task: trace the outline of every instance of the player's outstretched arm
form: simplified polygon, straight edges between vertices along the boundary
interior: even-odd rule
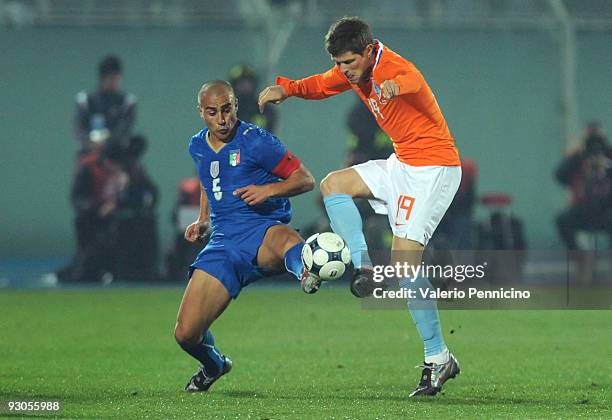
[[[318,100],[327,98],[331,96],[336,95],[350,89],[351,85],[347,79],[340,72],[336,66],[324,73],[312,75],[299,80],[291,80],[284,77],[277,76],[276,85],[270,86],[266,88],[260,93],[258,101],[261,113],[268,102],[277,104],[283,101],[290,96],[295,96],[305,99]]]
[[[184,236],[187,241],[192,242],[203,239],[209,227],[209,206],[207,197],[204,189],[202,185],[200,184],[201,193],[200,198],[200,211],[198,219],[187,227],[185,231]]]
[[[272,85],[274,86],[269,86],[262,90],[259,95],[258,102],[260,113],[263,113],[266,103],[270,102],[274,104],[278,104],[285,100],[288,96],[285,90],[282,86],[278,85]]]
[[[314,188],[315,181],[314,178],[305,166],[302,163],[299,168],[292,173],[288,178],[280,182],[261,185],[249,185],[235,190],[233,195],[237,195],[249,205],[257,205],[272,197],[290,197],[310,191]]]

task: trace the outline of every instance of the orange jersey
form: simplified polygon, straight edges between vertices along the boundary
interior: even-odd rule
[[[433,93],[420,72],[413,64],[386,47],[378,41],[375,51],[376,57],[370,80],[356,85],[351,84],[336,66],[324,73],[293,81],[282,77],[277,77],[277,84],[282,85],[288,96],[296,96],[306,99],[323,99],[340,93],[352,88],[371,111],[380,127],[392,140],[396,155],[400,161],[413,166],[461,166],[459,155],[450,132]],[[386,101],[381,95],[380,83],[392,79],[400,86],[400,95]]]

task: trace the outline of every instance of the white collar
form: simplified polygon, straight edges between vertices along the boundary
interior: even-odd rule
[[[377,42],[378,49],[374,65],[372,69],[374,70],[378,64],[382,55],[382,52],[384,48],[384,45],[379,40],[375,40],[376,44]]]

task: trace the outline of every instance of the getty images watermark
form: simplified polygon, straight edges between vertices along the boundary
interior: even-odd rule
[[[436,277],[454,278],[458,282],[462,282],[467,279],[477,278],[482,279],[485,275],[485,269],[488,264],[487,262],[477,265],[429,265],[422,261],[419,265],[411,265],[406,262],[397,262],[393,265],[376,265],[373,269],[374,273],[373,278],[375,282],[382,282],[386,279],[390,279],[394,278],[399,279],[410,278],[415,279],[420,276],[424,276],[429,278]]]
[[[431,305],[433,300],[443,309],[612,309],[612,253],[594,252],[570,253],[563,251],[435,251],[426,253],[422,257],[409,252],[383,253],[370,253],[374,261],[395,261],[387,265],[376,263],[373,268],[373,289],[370,297],[362,300],[362,307],[370,309],[401,308],[405,309],[407,301],[411,305]],[[406,261],[414,261],[418,257],[419,265],[411,265]]]
[[[468,264],[450,265],[429,265],[422,261],[419,265],[411,265],[406,262],[397,262],[393,265],[377,265],[373,267],[373,280],[381,285],[373,290],[374,299],[496,299],[528,299],[532,296],[530,290],[517,290],[513,288],[508,289],[501,287],[494,290],[482,290],[477,287],[469,287],[465,290],[458,287],[449,288],[446,282],[443,287],[435,287],[428,281],[423,279],[442,279],[451,280],[457,283],[462,283],[467,280],[480,280],[485,279],[487,262],[475,265]],[[400,287],[396,290],[389,290],[388,285],[396,281]]]

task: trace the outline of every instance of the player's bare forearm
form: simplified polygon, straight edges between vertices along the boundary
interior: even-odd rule
[[[209,205],[206,193],[204,188],[200,183],[200,188],[201,192],[200,197],[200,210],[199,214],[198,221],[203,222],[208,222],[209,220]]]
[[[190,224],[186,229],[184,235],[185,239],[190,242],[194,242],[198,240],[202,240],[206,235],[206,233],[209,228],[209,207],[207,197],[204,188],[200,185],[201,190],[200,203],[200,212],[197,220]]]
[[[273,184],[269,184],[272,192],[270,196],[273,197],[290,197],[304,193],[313,190],[315,182],[314,178],[304,165],[299,165],[301,166],[285,180]]]
[[[308,170],[302,164],[299,169],[294,172],[286,179],[282,181],[263,185],[249,185],[235,190],[234,195],[237,195],[249,205],[257,205],[272,197],[291,197],[305,192],[310,191],[314,188],[314,179]]]
[[[287,94],[285,90],[282,86],[278,85],[272,85],[274,86],[269,86],[262,90],[258,98],[258,104],[260,113],[263,113],[266,103],[279,104],[287,98]]]

